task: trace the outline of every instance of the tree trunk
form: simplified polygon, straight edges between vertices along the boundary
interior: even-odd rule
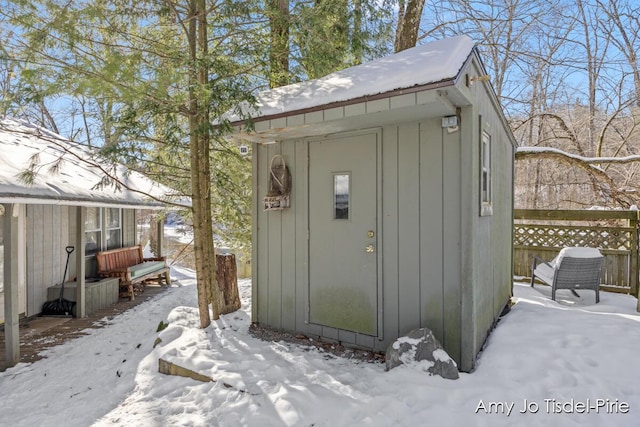
[[[425,0],[409,0],[406,5],[406,9],[400,11],[398,15],[398,22],[394,47],[395,52],[399,52],[408,48],[415,47],[417,40],[420,23]],[[404,2],[401,2],[401,7]]]
[[[271,39],[270,52],[270,87],[273,88],[290,84],[289,59],[289,0],[269,0],[267,4],[270,24]]]
[[[237,271],[236,258],[234,254],[218,254],[216,257],[216,279],[218,288],[222,298],[218,301],[220,314],[227,314],[240,309],[241,305],[237,281]]]
[[[151,219],[149,225],[149,244],[152,254],[156,257],[160,256],[160,252],[158,246],[159,241],[158,230],[158,223],[159,219],[154,215]]]
[[[354,17],[353,34],[351,42],[351,50],[354,57],[354,65],[362,64],[363,58],[363,20],[362,7],[361,0],[354,0]]]
[[[209,110],[205,99],[200,98],[205,91],[197,88],[206,88],[208,81],[208,72],[205,62],[201,60],[207,53],[206,9],[205,0],[191,0],[190,5],[189,36],[190,64],[189,77],[190,82],[189,93],[189,106],[190,150],[194,243],[194,248],[197,282],[198,303],[201,327],[205,328],[212,322],[209,313],[209,303],[212,303],[214,320],[218,318],[217,289],[215,289],[215,269],[214,256],[211,204],[211,181],[210,158]]]

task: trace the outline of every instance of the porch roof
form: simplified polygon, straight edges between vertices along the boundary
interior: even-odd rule
[[[162,208],[172,195],[172,190],[146,177],[119,164],[113,165],[98,157],[95,151],[70,141],[59,135],[21,120],[6,117],[0,119],[0,197],[0,203],[53,204],[80,206],[97,206]],[[27,170],[32,172],[32,182],[27,182],[21,177]]]

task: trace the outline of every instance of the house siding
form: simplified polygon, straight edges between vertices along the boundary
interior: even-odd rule
[[[27,316],[34,315],[41,312],[42,305],[47,299],[47,288],[61,282],[66,260],[65,246],[69,245],[69,207],[54,205],[26,205],[26,213],[27,235],[26,239],[27,261],[26,283],[27,289]]]
[[[71,206],[53,205],[26,205],[26,275],[27,307],[26,316],[36,315],[41,312],[43,303],[48,301],[47,288],[61,282],[67,257],[65,246],[75,246],[76,224],[76,208]],[[129,246],[136,243],[136,236],[135,209],[123,209],[122,222],[123,246]],[[66,280],[74,279],[76,272],[76,258],[74,253],[69,259],[69,265]],[[95,269],[95,258],[86,258],[87,273],[89,277]]]

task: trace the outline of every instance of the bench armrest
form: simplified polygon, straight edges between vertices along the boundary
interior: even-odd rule
[[[164,256],[160,257],[147,257],[143,258],[143,262],[150,261],[166,261],[166,257]]]
[[[102,270],[98,270],[98,274],[102,275],[103,274],[126,274],[129,272],[129,268],[118,268],[116,269]]]

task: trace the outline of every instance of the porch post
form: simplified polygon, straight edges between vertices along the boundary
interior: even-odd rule
[[[157,241],[156,256],[158,257],[162,257],[163,255],[163,251],[164,229],[164,222],[162,219],[158,219],[155,221],[156,225]]]
[[[86,317],[86,304],[85,297],[86,295],[85,288],[85,209],[79,205],[76,209],[76,234],[75,238],[76,256],[76,316],[78,318]]]
[[[19,362],[20,358],[19,323],[19,291],[18,268],[18,257],[26,255],[18,253],[18,218],[20,206],[15,204],[6,204],[3,219],[4,255],[4,304],[5,322],[4,326],[5,330],[5,366],[10,367],[14,366]]]

